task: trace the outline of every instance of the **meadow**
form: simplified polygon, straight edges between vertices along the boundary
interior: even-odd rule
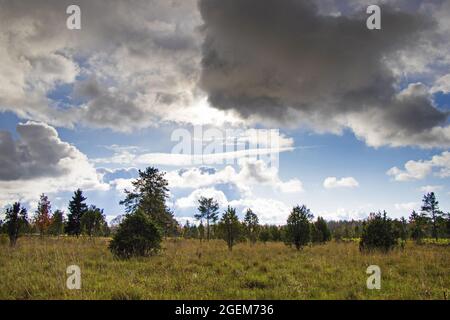
[[[377,253],[361,254],[355,242],[332,242],[322,245],[307,246],[300,252],[281,243],[240,243],[229,252],[224,241],[216,240],[202,243],[198,240],[170,239],[163,242],[163,251],[156,256],[145,258],[135,258],[125,261],[114,258],[108,249],[109,238],[80,238],[64,237],[56,238],[24,237],[19,239],[17,246],[11,249],[5,240],[0,246],[0,299],[216,299],[220,300],[233,299],[447,299],[450,295],[450,248],[446,245],[442,246],[430,244],[417,245],[409,241],[403,250],[397,249],[387,254]],[[82,290],[70,290],[66,288],[66,268],[70,265],[77,265],[81,268]],[[367,275],[366,270],[369,265],[379,265],[382,272],[381,290],[369,290],[366,286]]]

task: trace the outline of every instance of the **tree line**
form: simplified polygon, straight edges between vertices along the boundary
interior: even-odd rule
[[[420,244],[424,238],[450,238],[450,214],[440,210],[435,194],[431,192],[424,196],[420,213],[413,211],[408,220],[404,218],[396,219],[389,219],[386,212],[371,213],[366,221],[359,220],[343,221],[325,221],[322,217],[318,217],[316,222],[312,222],[313,216],[306,206],[298,206],[293,208],[286,225],[281,226],[273,225],[259,225],[258,218],[249,208],[241,224],[240,241],[245,240],[266,242],[271,241],[280,241],[289,242],[293,233],[302,234],[304,239],[294,240],[298,243],[319,243],[328,241],[332,238],[338,241],[358,238],[362,238],[367,231],[367,225],[382,218],[389,227],[394,238],[404,241],[411,238]],[[199,221],[198,225],[186,222],[181,231],[181,235],[185,238],[200,239],[221,238],[220,229],[220,224],[216,225],[218,218],[218,203],[211,199],[201,198],[199,201],[200,205],[198,209],[199,213],[194,216]],[[292,229],[295,224],[297,229]]]
[[[91,237],[96,236],[108,236],[110,232],[103,210],[98,208],[94,205],[88,206],[85,201],[88,199],[83,195],[82,190],[77,189],[74,194],[68,205],[68,213],[66,218],[65,213],[59,209],[52,212],[51,203],[48,197],[44,194],[41,195],[35,212],[33,216],[29,217],[27,209],[17,202],[6,209],[4,221],[0,221],[0,231],[7,234],[9,238],[11,247],[15,245],[18,239],[21,234],[38,234],[41,236],[51,235],[52,236],[69,235],[78,237],[83,234]]]
[[[323,218],[318,217],[316,222],[312,222],[313,217],[309,209],[305,206],[301,206],[294,207],[286,225],[282,226],[272,225],[263,225],[259,223],[259,218],[249,207],[246,211],[242,221],[237,217],[235,208],[229,206],[224,212],[222,217],[219,221],[219,216],[218,203],[212,198],[201,197],[198,201],[199,205],[198,209],[199,213],[194,215],[198,222],[198,225],[187,221],[181,230],[180,234],[183,238],[192,239],[198,239],[201,241],[212,239],[225,239],[230,245],[239,242],[247,241],[253,244],[259,241],[265,243],[269,241],[277,242],[282,241],[287,243],[296,242],[295,235],[297,233],[304,235],[308,242],[317,243],[323,243],[331,240],[331,233],[326,222]]]
[[[106,236],[113,234],[109,247],[113,254],[119,257],[143,256],[155,254],[161,247],[161,242],[164,237],[180,237],[208,241],[212,239],[224,239],[230,251],[236,243],[247,241],[253,244],[257,242],[280,241],[299,250],[307,245],[324,243],[332,239],[339,240],[346,238],[358,238],[361,250],[379,249],[388,251],[409,238],[419,242],[428,237],[439,238],[450,237],[450,215],[440,210],[438,202],[434,193],[429,193],[424,196],[421,211],[411,213],[409,219],[390,219],[386,212],[373,213],[364,221],[325,221],[321,216],[315,219],[310,210],[304,205],[294,206],[284,226],[268,225],[260,225],[258,216],[248,207],[241,222],[234,207],[228,206],[221,214],[218,202],[212,198],[201,197],[198,201],[198,213],[194,214],[197,224],[187,222],[183,227],[175,220],[173,212],[165,205],[169,195],[168,183],[162,172],[155,168],[151,167],[139,172],[139,176],[132,184],[132,190],[125,190],[125,199],[119,203],[124,205],[126,213],[117,226],[109,229],[102,210],[93,205],[88,206],[81,190],[76,190],[68,206],[67,220],[59,209],[52,213],[50,201],[46,195],[41,195],[34,217],[29,219],[26,209],[18,202],[6,209],[5,221],[0,222],[0,230],[9,235],[11,245],[15,245],[20,233],[38,233],[42,235],[63,235],[79,236],[83,234],[90,236]]]
[[[148,168],[143,172],[139,171],[139,178],[133,182],[133,191],[126,191],[126,199],[121,203],[126,206],[127,214],[119,225],[109,247],[116,256],[127,258],[136,255],[150,255],[159,251],[163,236],[172,236],[196,239],[207,242],[211,239],[224,239],[230,251],[238,242],[247,241],[253,244],[258,241],[281,241],[300,250],[307,245],[324,243],[334,238],[338,240],[349,234],[358,236],[361,251],[374,250],[381,250],[386,252],[403,243],[406,239],[411,238],[419,242],[425,237],[430,236],[437,238],[450,236],[449,227],[450,223],[449,213],[445,214],[440,210],[434,193],[425,194],[420,215],[413,211],[409,221],[389,218],[386,212],[371,213],[366,221],[342,224],[341,222],[327,222],[320,216],[315,221],[312,212],[304,205],[294,206],[284,226],[260,225],[258,217],[250,208],[246,210],[244,218],[240,222],[235,208],[228,206],[221,214],[218,202],[212,198],[201,197],[198,201],[198,213],[194,214],[197,224],[187,222],[182,228],[175,220],[173,214],[165,204],[168,197],[168,184],[161,172],[154,168]],[[346,229],[341,233],[343,225]]]

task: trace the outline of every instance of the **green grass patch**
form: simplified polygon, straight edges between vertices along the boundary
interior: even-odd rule
[[[408,241],[403,250],[397,249],[387,254],[377,252],[361,254],[356,241],[342,242],[332,242],[322,245],[306,247],[299,252],[280,243],[254,244],[239,243],[230,253],[223,241],[215,240],[201,243],[193,240],[168,240],[163,243],[164,250],[156,256],[145,258],[134,258],[126,261],[115,259],[108,249],[109,238],[94,239],[65,237],[57,238],[22,237],[15,248],[10,248],[8,242],[0,242],[0,299],[113,299],[118,300],[167,299],[443,299],[450,296],[450,251],[447,245],[427,243],[420,246]],[[66,267],[76,264],[81,268],[82,290],[67,290],[66,285]],[[370,290],[366,289],[367,267],[374,264],[380,266],[382,273],[382,290]]]

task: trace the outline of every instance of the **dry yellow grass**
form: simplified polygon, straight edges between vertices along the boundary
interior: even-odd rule
[[[443,299],[450,296],[450,251],[448,246],[418,246],[409,242],[405,249],[392,252],[386,255],[378,253],[361,254],[356,243],[331,243],[306,248],[299,252],[280,243],[272,243],[251,245],[243,243],[236,246],[232,252],[228,252],[225,242],[217,240],[202,243],[192,240],[168,240],[164,242],[164,250],[157,256],[126,261],[115,260],[107,248],[108,239],[62,238],[24,238],[20,239],[17,247],[12,249],[7,245],[0,245],[0,299]],[[379,265],[382,271],[382,290],[367,290],[366,285],[366,268],[370,265]],[[66,286],[66,267],[74,264],[80,266],[82,274],[82,290],[68,290]]]

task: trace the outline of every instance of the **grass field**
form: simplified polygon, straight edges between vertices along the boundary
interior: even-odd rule
[[[443,299],[450,296],[450,248],[446,246],[407,244],[404,250],[397,250],[386,255],[377,253],[361,254],[356,243],[331,243],[304,248],[299,252],[280,243],[239,244],[229,253],[224,242],[216,240],[208,243],[191,240],[168,240],[164,242],[164,250],[158,256],[122,261],[114,259],[107,247],[109,239],[91,239],[25,237],[20,239],[16,248],[12,249],[6,244],[0,245],[0,299]],[[382,290],[368,290],[366,286],[366,268],[370,265],[379,265],[382,272]],[[68,290],[66,286],[66,267],[73,264],[78,265],[82,273],[82,290]]]

